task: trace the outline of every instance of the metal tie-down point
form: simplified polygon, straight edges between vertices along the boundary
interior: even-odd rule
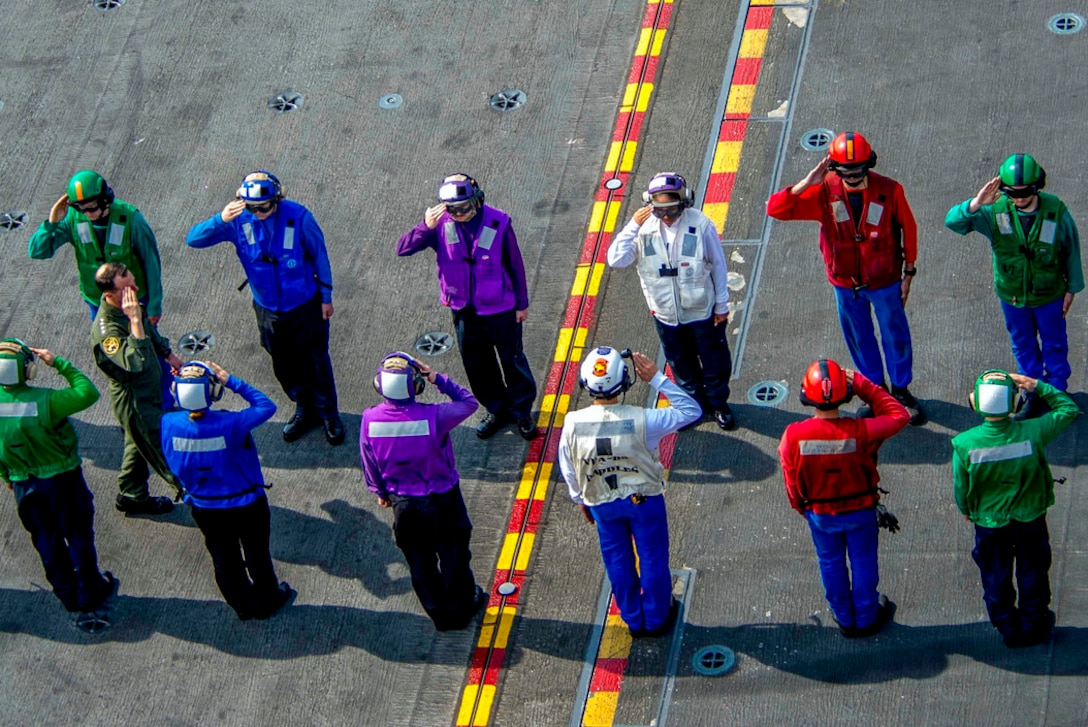
[[[403,102],[403,98],[398,94],[390,93],[388,94],[383,94],[380,98],[378,102],[379,107],[383,109],[393,109],[399,107]]]
[[[494,110],[502,112],[510,111],[521,107],[525,102],[527,98],[525,93],[518,89],[504,89],[490,96],[490,105]]]
[[[423,355],[432,357],[442,355],[446,353],[452,348],[453,340],[450,334],[440,331],[435,331],[426,333],[419,337],[416,341],[414,345],[416,351]]]
[[[735,653],[727,647],[720,645],[710,645],[700,649],[693,654],[692,665],[695,672],[704,676],[718,676],[730,670],[734,665],[736,660]]]
[[[825,151],[833,139],[835,135],[834,131],[824,128],[818,128],[807,131],[803,134],[800,141],[801,147],[808,151]]]
[[[1061,35],[1066,35],[1078,32],[1084,28],[1086,24],[1085,18],[1077,13],[1068,12],[1054,15],[1048,21],[1047,25],[1049,30],[1053,33]]]
[[[611,178],[604,182],[603,186],[607,189],[612,191],[620,189],[623,185],[623,181],[618,178]]]
[[[515,593],[518,589],[517,585],[509,581],[501,584],[497,587],[498,593],[503,596],[509,596]]]
[[[756,406],[765,407],[775,407],[785,400],[788,395],[788,387],[785,382],[773,381],[763,381],[757,383],[750,388],[747,393],[748,402]]]
[[[210,351],[214,348],[216,342],[214,334],[207,331],[198,330],[186,333],[181,336],[178,341],[178,348],[187,354],[188,356],[193,357],[205,352]]]
[[[287,113],[296,110],[303,104],[304,100],[303,95],[293,91],[286,91],[276,96],[267,103],[269,109],[278,113]]]
[[[28,222],[28,216],[26,212],[22,211],[9,211],[0,213],[0,229],[7,231],[12,231],[22,227]]]
[[[125,0],[94,0],[93,4],[96,9],[102,11],[114,10],[124,4]]]

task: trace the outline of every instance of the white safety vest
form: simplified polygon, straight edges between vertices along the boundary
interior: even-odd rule
[[[653,315],[664,324],[674,326],[684,323],[704,320],[711,315],[715,302],[714,288],[702,240],[703,233],[711,221],[700,211],[689,208],[684,210],[677,223],[677,235],[668,250],[661,232],[662,222],[653,216],[640,226],[637,239],[639,276],[644,296]]]
[[[640,407],[625,405],[591,406],[566,415],[563,429],[583,502],[591,507],[638,494],[649,496],[661,494],[664,489],[664,469],[659,460],[657,452],[649,450],[646,444],[645,410]]]

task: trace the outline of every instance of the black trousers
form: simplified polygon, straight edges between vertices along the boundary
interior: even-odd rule
[[[980,571],[986,605],[991,622],[1004,637],[1045,627],[1049,620],[1051,551],[1045,515],[1027,523],[1012,521],[1000,528],[975,527],[975,545],[972,555]],[[1014,586],[1014,573],[1019,592],[1019,602],[1017,605],[1017,590]]]
[[[270,612],[278,603],[280,597],[278,589],[279,584],[269,551],[270,527],[270,512],[267,498],[262,496],[247,506],[220,509],[192,507],[192,516],[204,536],[205,544],[213,563],[216,582],[225,600],[240,617],[246,618]]]
[[[522,337],[522,324],[517,322],[515,310],[491,315],[479,315],[474,310],[463,309],[452,312],[456,335],[470,389],[485,409],[493,414],[518,419],[530,416],[537,392],[536,383],[523,350]]]
[[[325,419],[338,413],[338,405],[333,370],[329,353],[330,323],[322,317],[320,293],[311,300],[289,311],[271,311],[254,303],[261,345],[271,356],[274,374],[289,398],[303,408],[315,410]]]
[[[410,570],[413,588],[424,610],[439,628],[462,628],[472,614],[476,585],[470,566],[471,555],[469,544],[472,528],[459,486],[455,486],[446,492],[421,496],[389,495],[394,511],[394,533],[397,546],[403,552]]]
[[[53,588],[54,593],[69,612],[91,611],[98,607],[109,592],[110,586],[99,570],[93,528],[94,511],[93,497],[84,480],[80,467],[45,479],[33,478],[12,483],[20,519],[41,559],[47,579]]]

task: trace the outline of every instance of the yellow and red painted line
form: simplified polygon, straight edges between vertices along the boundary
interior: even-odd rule
[[[595,307],[608,248],[636,154],[638,139],[653,91],[659,57],[673,5],[672,0],[647,0],[640,32],[609,151],[576,270],[575,277],[546,384],[538,423],[545,431],[530,446],[497,565],[489,601],[460,702],[456,722],[457,727],[479,727],[489,724],[508,642],[548,488],[556,462],[559,434],[577,379],[578,366],[588,333],[595,321]],[[515,590],[503,596],[498,589],[508,582]]]
[[[605,256],[624,200],[644,119],[652,97],[659,59],[673,7],[673,0],[647,0],[640,32],[606,160],[552,362],[545,386],[538,424],[545,431],[530,445],[493,579],[491,596],[458,707],[457,727],[484,727],[489,723],[522,586],[540,522],[543,505],[556,463],[559,434],[576,384],[578,367],[590,328],[595,324],[596,301],[605,267]],[[723,231],[774,7],[748,7],[739,51],[708,180],[703,210]],[[613,721],[632,640],[611,598],[592,674],[582,724],[588,727],[609,727]],[[662,440],[660,454],[667,471],[670,466],[677,436],[672,435]],[[773,0],[750,0],[749,5],[773,6]]]

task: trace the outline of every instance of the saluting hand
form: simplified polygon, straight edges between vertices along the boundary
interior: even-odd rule
[[[790,191],[794,194],[798,194],[809,187],[822,183],[829,172],[831,157],[827,155],[806,175],[806,177],[792,187]]]
[[[633,218],[636,223],[641,226],[643,224],[649,219],[652,213],[652,205],[648,204],[637,209],[634,213]]]
[[[636,373],[642,381],[649,383],[659,370],[656,363],[640,352],[633,352],[632,359]]]
[[[234,199],[225,206],[221,213],[221,216],[224,222],[229,222],[238,217],[245,209],[246,205],[244,200],[240,199]]]
[[[131,322],[142,322],[142,309],[135,289],[131,287],[123,289],[122,296],[122,310]]]
[[[60,198],[53,206],[50,211],[49,220],[52,223],[57,223],[63,220],[66,216],[69,202],[68,201],[67,195]]]
[[[226,386],[230,375],[226,370],[214,362],[208,361],[207,364],[210,369],[214,372],[217,378],[222,385]]]
[[[428,208],[425,211],[424,221],[428,229],[436,229],[439,220],[446,210],[446,206],[445,203],[440,203],[436,205]]]
[[[983,186],[969,204],[968,211],[971,213],[977,212],[981,206],[992,204],[998,200],[1001,181],[999,177],[994,177],[985,184]]]
[[[47,349],[41,348],[27,347],[34,353],[38,360],[39,360],[47,366],[53,367],[55,362],[55,355]]]

